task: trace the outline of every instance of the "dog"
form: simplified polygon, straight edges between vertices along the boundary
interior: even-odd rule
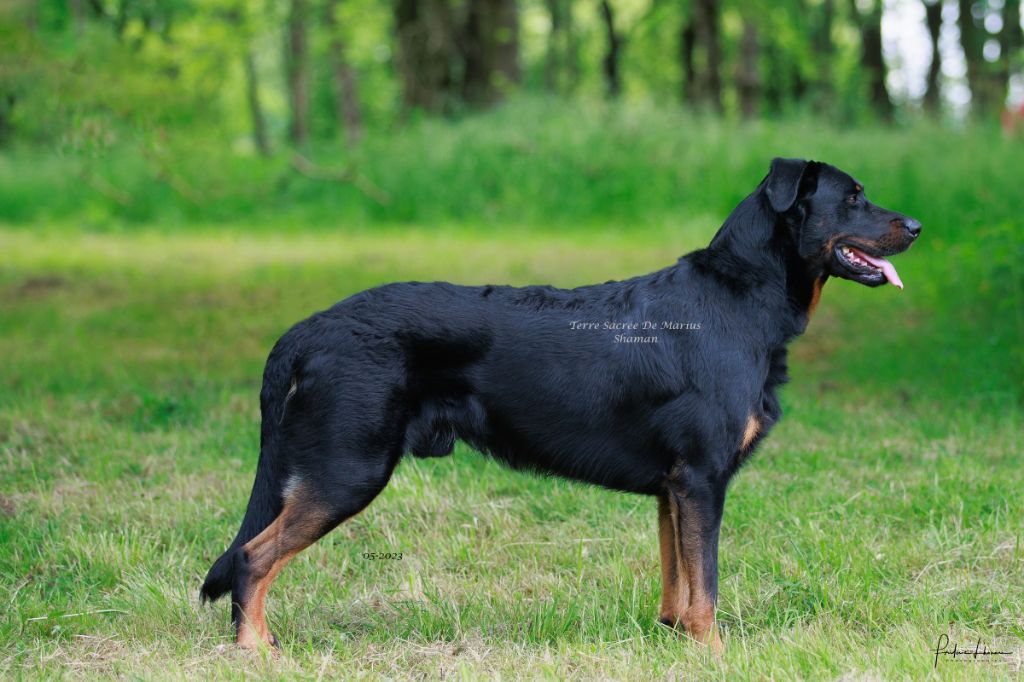
[[[389,284],[358,293],[292,327],[275,345],[266,362],[261,393],[261,446],[252,492],[238,535],[210,569],[201,590],[202,600],[216,600],[230,590],[237,645],[246,648],[280,644],[267,627],[263,603],[273,580],[291,558],[375,500],[403,456],[449,456],[458,440],[513,467],[657,498],[662,588],[660,621],[721,652],[722,644],[715,619],[718,538],[728,483],[781,416],[778,389],[787,379],[787,344],[804,331],[828,279],[835,276],[871,287],[903,284],[887,256],[905,251],[921,233],[919,221],[869,203],[859,182],[833,166],[808,160],[775,158],[762,182],[729,216],[708,245],[651,274],[568,290],[544,286],[460,286],[442,282]]]

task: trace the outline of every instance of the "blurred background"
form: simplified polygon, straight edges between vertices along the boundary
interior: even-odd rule
[[[271,624],[287,648],[273,669],[284,677],[549,677],[553,679],[679,679],[704,670],[711,679],[859,679],[943,677],[990,679],[1004,668],[951,663],[932,674],[937,633],[1024,652],[1024,495],[1024,96],[1021,3],[1003,0],[2,0],[0,10],[0,599],[0,677],[262,675],[268,669],[215,648],[231,639],[226,605],[201,609],[195,598],[202,575],[234,534],[250,489],[258,449],[260,376],[266,353],[290,324],[351,294],[395,279],[574,286],[653,271],[706,244],[734,206],[757,186],[775,155],[833,162],[863,182],[872,201],[922,220],[924,233],[911,250],[893,259],[906,290],[830,280],[807,332],[792,346],[792,382],[781,394],[787,416],[732,486],[722,536],[719,617],[730,650],[713,662],[655,623],[660,579],[651,500],[509,472],[459,445],[451,458],[404,461],[377,503],[291,563],[271,594]],[[402,552],[400,562],[367,562],[363,552]]]
[[[464,158],[466,137],[503,136],[507,159],[477,159],[506,165],[514,184],[524,156],[574,147],[597,112],[630,113],[635,126],[738,127],[746,122],[796,120],[818,127],[906,126],[929,120],[944,129],[999,125],[1010,135],[1024,127],[1021,6],[1005,0],[796,0],[781,2],[706,0],[121,0],[7,0],[0,11],[0,151],[4,154],[0,208],[8,221],[70,213],[130,220],[234,217],[269,210],[316,211],[308,202],[324,199],[333,219],[383,221],[487,215],[518,220],[525,201],[539,217],[592,218],[608,214],[596,192],[567,200],[547,181],[518,200],[502,179]],[[451,183],[441,195],[406,182],[420,164],[426,179]],[[647,210],[627,214],[642,221],[663,203],[641,193]],[[466,144],[485,155],[500,142],[481,139]],[[440,121],[465,125],[455,137],[433,125]],[[481,113],[510,106],[515,114],[479,119]],[[612,123],[604,134],[611,143],[619,128]]]

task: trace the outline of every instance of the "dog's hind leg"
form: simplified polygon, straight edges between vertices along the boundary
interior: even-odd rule
[[[281,570],[289,561],[339,524],[363,510],[386,486],[395,462],[382,456],[374,465],[352,473],[349,484],[340,484],[326,475],[309,481],[304,477],[287,487],[282,511],[266,529],[243,546],[237,555],[232,593],[238,645],[244,648],[256,648],[264,644],[278,645],[266,622],[265,602],[270,586]]]
[[[256,648],[263,644],[277,645],[277,641],[268,628],[265,616],[265,600],[271,584],[285,564],[301,551],[312,544],[332,527],[332,509],[314,499],[307,497],[297,485],[286,498],[282,511],[268,527],[242,547],[235,559],[234,584],[232,588],[233,609],[237,634],[237,644],[244,648]]]
[[[286,563],[339,524],[358,513],[371,503],[387,484],[401,454],[402,424],[388,428],[392,421],[400,423],[400,416],[392,414],[382,400],[369,400],[368,393],[350,394],[340,392],[330,383],[307,379],[305,384],[300,382],[282,424],[280,450],[286,478],[278,483],[281,487],[281,512],[263,531],[240,548],[236,556],[232,593],[238,645],[247,648],[277,643],[265,621],[265,600],[271,584]]]

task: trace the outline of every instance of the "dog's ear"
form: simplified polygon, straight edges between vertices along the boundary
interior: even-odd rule
[[[766,193],[772,207],[777,213],[783,213],[793,206],[797,198],[803,174],[808,165],[808,161],[801,159],[775,158],[771,163],[770,171],[766,183]]]

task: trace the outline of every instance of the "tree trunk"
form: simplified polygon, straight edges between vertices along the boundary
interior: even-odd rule
[[[0,147],[4,146],[9,142],[13,135],[13,127],[11,123],[11,113],[14,107],[16,100],[14,94],[4,93],[0,92]]]
[[[566,6],[564,0],[547,0],[546,4],[551,25],[549,33],[544,65],[544,86],[550,92],[559,92],[562,74],[565,67],[567,54],[565,34],[566,26],[566,10],[572,8]]]
[[[270,144],[263,110],[259,94],[259,79],[254,57],[252,51],[247,51],[244,57],[244,63],[246,78],[248,104],[250,112],[254,144],[261,155],[270,156]]]
[[[999,36],[1001,52],[1000,61],[1001,100],[1000,105],[1004,104],[1009,93],[1010,81],[1013,74],[1013,66],[1017,61],[1017,56],[1024,45],[1024,33],[1021,26],[1021,9],[1019,0],[1006,0],[1003,12],[1003,26]]]
[[[983,60],[981,40],[971,12],[973,0],[958,0],[958,24],[961,46],[964,54],[967,70],[967,78],[968,86],[971,92],[971,112],[979,115],[984,107],[982,102],[984,88],[982,84]]]
[[[396,63],[402,85],[403,101],[406,109],[418,108],[434,112],[442,111],[449,103],[453,81],[451,66],[456,55],[455,37],[452,18],[445,0],[397,0],[395,7],[395,25],[398,47]]]
[[[971,91],[971,113],[980,117],[986,117],[1002,106],[1003,85],[998,66],[991,65],[986,62],[983,55],[984,42],[987,34],[972,15],[971,10],[974,3],[969,0],[960,0],[958,6],[960,14],[958,18],[961,45],[965,56],[968,84]]]
[[[580,41],[574,26],[573,4],[571,0],[566,0],[565,23],[564,29],[566,53],[566,92],[574,92],[578,86],[581,78],[581,67],[579,51],[580,47]]]
[[[482,6],[487,0],[469,0],[465,22],[461,38],[461,50],[464,63],[462,86],[462,96],[465,101],[479,105],[487,104],[491,98],[491,73],[486,46],[487,21],[486,8]]]
[[[309,85],[310,79],[308,49],[308,8],[306,0],[291,0],[287,31],[286,62],[289,98],[291,113],[289,136],[293,144],[302,145],[308,141],[309,133]]]
[[[580,76],[579,49],[579,42],[574,29],[573,0],[546,0],[551,20],[551,32],[549,36],[548,50],[545,65],[545,87],[552,92],[573,92],[578,85]]]
[[[607,41],[607,48],[602,63],[602,67],[606,82],[608,96],[613,99],[617,98],[621,93],[621,84],[619,66],[620,54],[622,43],[622,38],[615,28],[613,11],[608,0],[601,0],[601,13],[605,26]]]
[[[827,113],[833,110],[834,95],[835,91],[833,80],[832,65],[835,59],[834,55],[835,51],[832,35],[835,11],[834,0],[824,0],[821,9],[820,22],[815,33],[813,43],[817,67],[814,107],[820,112]]]
[[[347,61],[345,45],[337,21],[337,9],[339,0],[328,0],[325,9],[325,23],[329,33],[329,48],[335,91],[335,112],[337,124],[343,128],[349,145],[354,146],[362,138],[363,124],[359,102],[356,72]]]
[[[521,74],[519,58],[519,20],[517,0],[490,0],[493,10],[493,22],[489,40],[493,54],[493,70],[497,78],[497,94],[502,96],[514,87],[521,84]]]
[[[398,40],[397,64],[403,87],[403,96],[406,106],[436,111],[444,109],[451,100],[453,93],[461,95],[464,101],[478,105],[487,105],[499,100],[509,88],[520,83],[518,14],[516,0],[471,0],[455,5],[446,0],[397,0],[395,7],[395,23]]]
[[[925,0],[926,24],[930,39],[932,55],[927,75],[926,86],[923,103],[926,110],[933,115],[939,113],[941,102],[940,80],[942,61],[939,43],[942,21],[942,0]]]
[[[704,59],[701,70],[697,72],[697,86],[698,100],[712,108],[717,113],[722,113],[721,84],[720,71],[722,58],[721,53],[719,31],[719,0],[694,0],[694,20],[696,35],[696,44],[701,48]]]
[[[748,17],[743,20],[743,31],[740,47],[740,57],[738,62],[736,79],[741,113],[744,119],[754,119],[758,113],[760,93],[760,77],[758,61],[759,57],[758,35],[756,26]]]
[[[515,0],[469,0],[461,44],[464,61],[463,95],[467,102],[480,105],[488,105],[500,99],[510,86],[520,83],[518,57],[518,18]]]
[[[694,60],[695,38],[695,31],[692,19],[688,19],[684,24],[680,32],[679,50],[682,73],[682,100],[692,105],[697,104],[696,81],[696,70]]]
[[[875,0],[866,16],[859,13],[856,0],[851,0],[850,4],[853,15],[860,25],[861,39],[861,66],[868,78],[869,96],[872,107],[883,120],[890,121],[895,113],[886,85],[886,67],[882,50],[881,26],[882,12],[881,0]]]

